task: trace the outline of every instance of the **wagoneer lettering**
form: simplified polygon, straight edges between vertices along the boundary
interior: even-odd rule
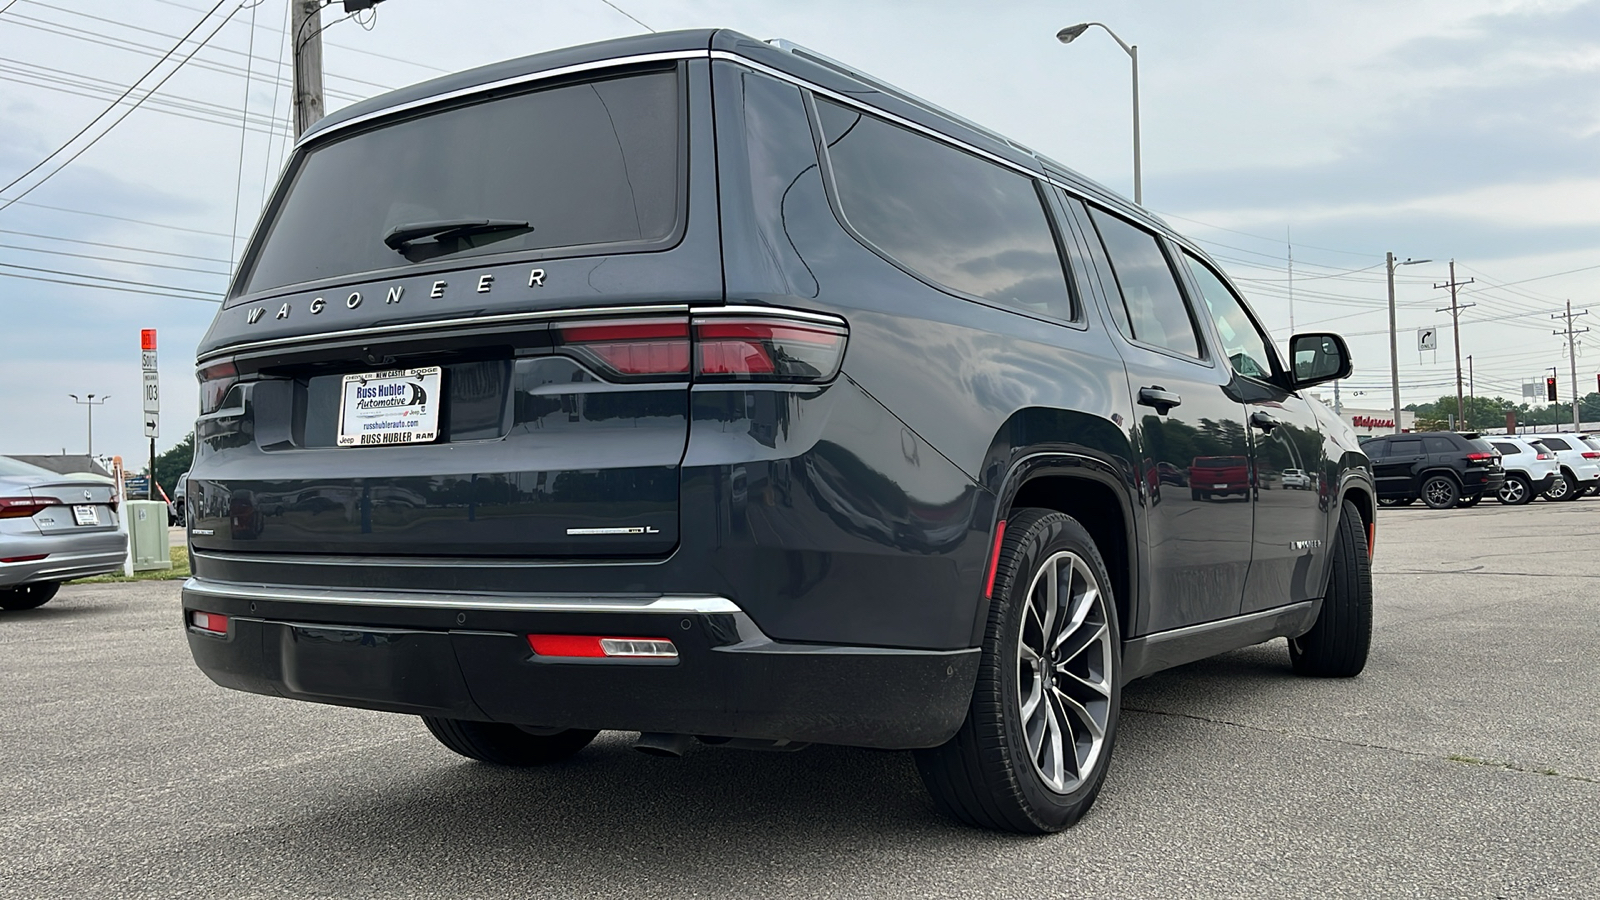
[[[444,747],[475,760],[528,767],[577,754],[604,728],[641,732],[640,748],[672,756],[689,744],[783,747],[827,743],[910,751],[940,809],[968,824],[1028,833],[1067,828],[1093,804],[1112,758],[1125,682],[1228,649],[1288,637],[1290,667],[1304,675],[1350,677],[1366,664],[1372,615],[1368,552],[1375,502],[1370,466],[1347,429],[1304,390],[1352,371],[1338,336],[1307,333],[1278,348],[1211,258],[1156,217],[1060,165],[838,63],[721,29],[646,35],[579,47],[446,76],[336,111],[300,141],[199,354],[203,401],[187,498],[193,575],[182,592],[187,627],[194,660],[218,684],[239,690],[419,716]],[[302,317],[251,331],[266,306],[346,292],[348,317]],[[398,302],[407,286],[445,304]],[[386,304],[360,313],[362,293],[384,292]]]

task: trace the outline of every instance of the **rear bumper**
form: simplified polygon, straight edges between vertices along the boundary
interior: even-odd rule
[[[238,690],[361,708],[538,726],[646,731],[842,744],[891,749],[937,746],[952,737],[966,714],[978,664],[979,650],[940,651],[782,643],[769,640],[733,602],[718,596],[605,596],[439,593],[274,587],[190,579],[182,591],[185,623],[193,609],[229,616],[225,637],[186,627],[193,659],[215,683]],[[535,656],[525,638],[531,633],[667,638],[679,652],[677,659],[576,659]]]
[[[1472,496],[1496,492],[1504,482],[1505,474],[1503,470],[1483,471],[1469,471],[1460,474],[1463,496]]]
[[[120,532],[103,532],[88,535],[30,536],[25,540],[8,540],[0,544],[0,558],[23,557],[43,555],[42,559],[11,563],[0,563],[0,588],[40,582],[56,582],[122,571],[126,553],[127,536]]]

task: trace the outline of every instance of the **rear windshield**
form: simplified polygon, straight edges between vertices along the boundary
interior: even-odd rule
[[[1245,465],[1245,458],[1240,456],[1197,458],[1192,461],[1195,468],[1224,468],[1237,467]]]
[[[0,476],[55,476],[54,472],[7,457],[0,456]]]
[[[1465,439],[1470,448],[1470,452],[1487,453],[1491,454],[1495,452],[1494,447],[1486,440],[1479,438],[1473,439]]]
[[[360,132],[313,149],[296,165],[287,193],[261,232],[263,239],[235,293],[251,293],[286,285],[416,264],[440,257],[456,258],[508,252],[662,240],[674,233],[679,209],[680,88],[676,71],[662,71],[554,87],[451,109]],[[488,229],[398,238],[451,223],[490,223]]]

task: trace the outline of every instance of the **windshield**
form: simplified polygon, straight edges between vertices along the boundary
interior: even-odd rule
[[[451,109],[356,133],[311,150],[295,167],[286,195],[270,218],[236,293],[250,293],[297,283],[411,265],[440,257],[455,258],[505,252],[661,240],[673,234],[679,214],[679,76],[670,70],[560,86]]]
[[[1230,456],[1228,457],[1198,457],[1193,460],[1194,467],[1201,468],[1220,468],[1241,467],[1246,463],[1243,456]]]

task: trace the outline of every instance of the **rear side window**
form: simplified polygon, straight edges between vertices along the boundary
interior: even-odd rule
[[[261,232],[265,235],[241,284],[244,294],[302,282],[404,266],[440,256],[463,257],[514,251],[663,240],[676,231],[680,189],[680,86],[673,70],[544,89],[455,108],[356,133],[311,150],[297,165],[286,195]],[[484,221],[528,225],[436,239],[426,236],[401,249],[390,249],[384,238],[407,224]]]
[[[1388,447],[1387,442],[1383,440],[1373,440],[1361,444],[1361,449],[1372,459],[1382,458],[1386,454]]]
[[[1019,311],[1065,320],[1076,318],[1062,260],[1036,181],[958,149],[821,98],[817,103],[838,201],[847,223],[877,251],[931,282]]]
[[[1418,455],[1423,454],[1423,442],[1419,439],[1402,439],[1389,442],[1389,451],[1387,455],[1396,457]]]
[[[1568,451],[1573,448],[1563,439],[1553,437],[1542,438],[1542,442],[1549,448],[1556,451]]]
[[[1167,257],[1154,234],[1097,209],[1091,209],[1091,215],[1110,260],[1126,313],[1126,323],[1132,339],[1194,358],[1201,358],[1200,343],[1193,317],[1180,291]],[[1118,315],[1119,327],[1124,323],[1123,316]]]
[[[1450,439],[1441,437],[1427,437],[1423,439],[1425,452],[1430,454],[1441,453],[1453,453],[1459,450]]]
[[[1492,447],[1503,455],[1511,456],[1512,455],[1520,455],[1523,451],[1515,445],[1509,443],[1495,442]]]
[[[1534,448],[1537,452],[1549,454],[1551,452],[1551,448],[1542,441],[1531,441],[1530,446]]]

